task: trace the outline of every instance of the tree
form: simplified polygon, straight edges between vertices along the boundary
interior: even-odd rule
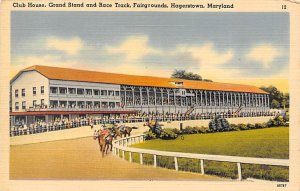
[[[285,93],[283,97],[283,99],[281,105],[284,109],[287,107],[289,107],[289,93]]]
[[[230,127],[230,125],[226,118],[221,118],[220,116],[216,116],[216,117],[212,119],[209,123],[209,128],[211,132],[218,132],[225,131],[229,131]]]
[[[198,74],[192,73],[193,72],[188,72],[184,70],[176,70],[172,73],[171,77],[174,78],[182,79],[191,80],[203,81],[212,82],[212,80],[205,79],[201,79],[203,78]]]
[[[281,92],[274,86],[271,86],[267,87],[261,87],[260,89],[264,90],[265,92],[269,93],[270,103],[271,104],[270,107],[273,108],[278,108],[276,109],[283,108],[289,108],[289,93],[285,93]]]
[[[202,81],[202,77],[200,75],[192,73],[193,72],[187,72],[184,70],[175,70],[172,75],[171,77],[174,78],[184,79],[191,80],[197,80]]]

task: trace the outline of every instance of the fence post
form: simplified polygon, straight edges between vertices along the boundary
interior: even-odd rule
[[[120,157],[120,149],[118,149],[118,157]]]
[[[201,170],[201,174],[204,175],[205,174],[204,167],[204,160],[202,159],[200,160]]]
[[[141,139],[142,144],[144,141],[144,136],[142,134],[140,137]]]
[[[157,167],[157,159],[156,155],[153,155],[154,159],[154,167]]]
[[[175,170],[178,171],[178,164],[177,157],[174,157],[175,166]]]
[[[129,152],[129,162],[132,162],[132,152]]]
[[[238,180],[242,181],[240,180],[242,180],[242,176],[241,163],[237,163],[238,171]]]
[[[143,164],[143,155],[144,154],[140,153],[140,164]]]
[[[123,149],[122,153],[122,157],[124,161],[125,159],[125,151]]]

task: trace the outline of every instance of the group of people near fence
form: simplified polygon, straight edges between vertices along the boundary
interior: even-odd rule
[[[63,118],[56,118],[53,120],[48,122],[40,120],[28,125],[23,121],[16,122],[17,125],[11,127],[10,132],[10,136],[15,136],[29,134],[41,133],[45,132],[65,129],[74,128],[85,126],[91,126],[92,129],[94,125],[102,124],[115,123],[123,123],[144,122],[153,120],[170,122],[172,121],[195,120],[207,119],[211,119],[218,115],[225,118],[240,117],[246,117],[269,116],[274,116],[279,113],[273,112],[241,112],[238,114],[228,112],[212,113],[192,113],[187,115],[183,113],[147,113],[145,113],[113,115],[80,117],[70,118],[65,117]]]

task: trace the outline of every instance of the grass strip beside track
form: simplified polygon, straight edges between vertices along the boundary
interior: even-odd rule
[[[143,143],[132,145],[134,147],[148,149],[167,151],[193,153],[235,156],[265,158],[289,159],[289,128],[285,127],[278,127],[274,128],[270,128],[242,131],[203,134],[185,135],[184,141],[179,138],[172,140],[162,140],[158,139],[154,140],[150,140]],[[242,164],[243,178],[250,177],[271,180],[284,181],[288,181],[288,167],[284,167],[263,165],[258,165]],[[237,165],[234,163],[210,161],[205,161],[204,164],[205,173],[232,178],[237,178]],[[199,160],[182,158],[178,158],[179,170],[195,172],[200,172],[200,167]],[[174,159],[170,157],[157,156],[157,165],[166,168],[174,169]],[[145,164],[153,164],[153,155],[146,155],[142,158]],[[139,155],[133,153],[133,162],[139,162]]]

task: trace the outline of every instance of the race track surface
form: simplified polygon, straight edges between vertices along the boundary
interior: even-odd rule
[[[99,149],[98,142],[92,139],[91,137],[77,139],[48,142],[24,145],[12,146],[10,148],[10,179],[18,179],[33,180],[37,179],[44,180],[201,180],[205,181],[214,180],[225,180],[220,178],[216,177],[187,172],[177,172],[174,170],[165,169],[142,165],[135,163],[130,163],[110,154],[102,158]]]

